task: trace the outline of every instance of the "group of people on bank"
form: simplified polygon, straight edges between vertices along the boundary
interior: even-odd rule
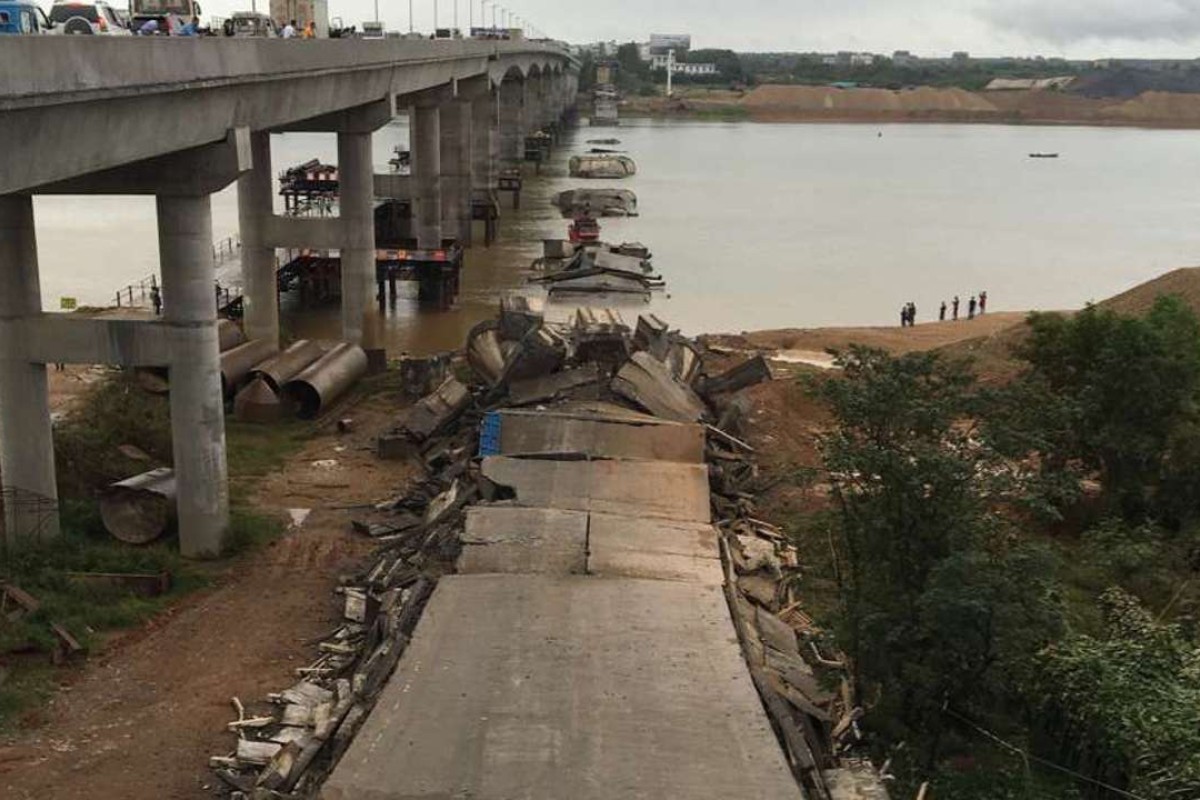
[[[977,314],[982,315],[986,312],[987,291],[980,291],[978,296],[972,295],[967,304],[967,319],[974,319]],[[948,310],[952,320],[957,321],[960,317],[960,297],[955,295],[949,305],[945,300],[940,303],[938,321],[946,321]],[[917,308],[914,302],[911,301],[902,306],[901,313],[901,327],[911,327],[916,324]]]

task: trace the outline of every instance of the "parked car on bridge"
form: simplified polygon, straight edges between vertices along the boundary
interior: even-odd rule
[[[38,6],[29,0],[0,0],[0,35],[34,35],[52,32],[54,26]]]
[[[48,17],[50,22],[54,24],[54,32],[60,32],[67,35],[129,35],[129,29],[124,26],[116,13],[108,3],[101,0],[93,2],[79,2],[72,0],[68,2],[59,2],[52,5]]]

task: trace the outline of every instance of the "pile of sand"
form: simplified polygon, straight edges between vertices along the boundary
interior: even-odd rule
[[[1053,91],[1016,91],[977,93],[958,88],[921,87],[899,90],[868,88],[841,89],[830,86],[762,85],[737,99],[727,96],[712,96],[708,101],[715,105],[743,108],[753,116],[773,119],[918,120],[949,120],[1056,122],[1087,122],[1103,124],[1128,124],[1200,126],[1200,94],[1184,94],[1149,90],[1131,99],[1097,99],[1076,94]]]
[[[977,112],[995,112],[995,108],[985,97],[962,89],[941,89],[926,87],[904,90],[894,90],[870,88],[842,89],[824,86],[763,85],[748,93],[741,101],[741,105],[752,110],[763,110],[820,113],[844,113],[857,114],[868,113]]]

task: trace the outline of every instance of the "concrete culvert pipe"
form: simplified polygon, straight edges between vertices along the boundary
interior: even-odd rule
[[[131,544],[146,544],[157,539],[176,524],[176,488],[173,470],[169,468],[158,468],[110,485],[102,492],[100,500],[100,513],[105,528],[118,540]]]
[[[227,319],[222,319],[218,321],[218,331],[219,351],[225,352],[246,342],[246,338],[240,326],[234,321]]]
[[[278,394],[283,385],[319,359],[324,354],[322,349],[316,342],[309,340],[298,340],[282,352],[255,367],[250,374],[251,379],[260,378]]]
[[[247,379],[252,369],[278,353],[277,349],[269,340],[255,339],[220,354],[222,390],[226,398],[232,397]]]
[[[367,357],[365,351],[357,345],[341,343],[282,386],[282,396],[285,404],[291,412],[302,419],[312,419],[318,416],[367,373]]]

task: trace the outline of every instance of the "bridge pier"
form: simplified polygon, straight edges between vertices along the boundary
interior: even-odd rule
[[[247,339],[266,339],[279,348],[278,290],[275,260],[275,248],[266,242],[267,229],[273,216],[273,178],[269,131],[260,131],[250,135],[253,168],[238,179],[238,210],[243,280],[243,324]]]
[[[25,351],[17,329],[23,319],[42,314],[32,196],[22,195],[0,195],[0,475],[2,479],[5,531],[5,541],[10,548],[21,542],[42,542],[58,537],[57,492],[46,364],[32,362]]]
[[[212,249],[211,196],[204,196],[158,195],[156,199],[165,324],[171,353],[169,397],[181,552],[186,557],[216,557],[222,550],[229,517],[223,395],[221,388]]]
[[[379,368],[387,355],[383,353],[381,323],[378,307],[373,298],[376,282],[374,203],[374,173],[372,164],[371,131],[350,130],[337,132],[339,179],[339,212],[343,241],[340,252],[341,266],[341,311],[343,340],[362,346],[373,366]]]
[[[471,194],[474,205],[480,209],[485,228],[484,239],[485,246],[490,246],[495,234],[495,210],[496,166],[499,144],[497,132],[498,116],[498,93],[490,88],[471,100],[470,158],[471,162]]]
[[[472,164],[471,154],[472,114],[473,108],[470,100],[456,99],[443,105],[440,110],[440,157],[443,225],[444,233],[455,238],[462,247],[470,246],[472,239],[471,210]]]
[[[410,127],[415,231],[418,249],[437,249],[442,247],[442,216],[441,152],[440,112],[437,104],[417,103],[410,107]]]
[[[523,161],[525,128],[524,106],[525,102],[524,81],[506,80],[501,84],[499,103],[499,128],[500,164],[509,167],[518,166]]]

